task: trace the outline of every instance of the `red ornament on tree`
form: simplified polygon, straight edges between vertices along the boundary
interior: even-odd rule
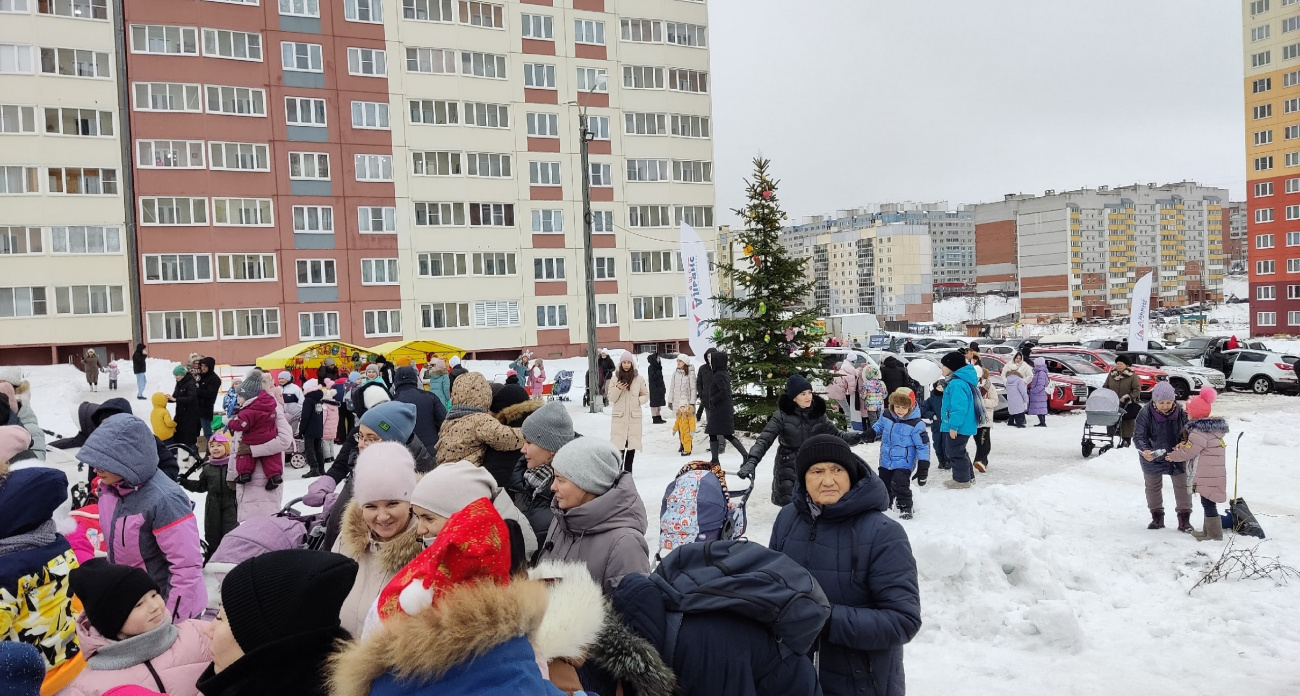
[[[764,199],[771,199],[773,193],[774,192],[770,189],[763,191],[763,195]]]

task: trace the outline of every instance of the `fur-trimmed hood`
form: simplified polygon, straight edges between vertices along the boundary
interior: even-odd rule
[[[619,682],[633,687],[633,692],[639,696],[675,696],[676,678],[673,672],[664,662],[656,647],[626,625],[612,611],[590,653],[591,662]]]
[[[506,586],[485,582],[458,587],[443,595],[436,605],[414,616],[399,614],[386,621],[382,630],[361,641],[354,641],[335,654],[328,663],[330,693],[334,696],[369,696],[373,682],[388,673],[405,682],[435,682],[459,665],[481,658],[494,649],[518,637],[534,634],[543,622],[548,602],[548,586],[541,581],[517,580]]]
[[[1227,421],[1220,417],[1210,417],[1206,418],[1189,420],[1186,427],[1188,431],[1194,431],[1206,433],[1221,437],[1230,431]]]
[[[814,393],[812,405],[804,411],[808,419],[815,421],[821,419],[826,413],[826,402],[824,398]],[[793,397],[782,393],[778,400],[778,408],[787,415],[794,416],[801,410],[794,401]]]
[[[539,627],[530,639],[537,653],[546,661],[561,659],[577,662],[584,660],[590,647],[596,640],[609,613],[609,605],[600,587],[592,577],[584,563],[569,563],[553,561],[544,561],[529,571],[529,578],[537,580],[559,579],[549,584],[549,598],[546,613]]]
[[[506,425],[512,427],[521,427],[524,421],[533,413],[542,407],[546,403],[540,400],[529,400],[507,407],[496,415],[497,420]]]
[[[423,545],[418,535],[417,528],[413,516],[407,529],[389,541],[381,542],[373,540],[369,529],[365,524],[361,507],[353,500],[347,505],[341,527],[339,539],[340,551],[349,558],[358,559],[366,553],[377,550],[381,568],[387,574],[395,574],[403,568],[423,550]]]

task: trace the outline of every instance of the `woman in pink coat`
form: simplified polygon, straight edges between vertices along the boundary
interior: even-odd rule
[[[1218,394],[1212,387],[1205,387],[1187,402],[1186,409],[1189,419],[1186,428],[1185,441],[1164,456],[1166,460],[1172,462],[1190,462],[1187,479],[1192,491],[1200,495],[1205,518],[1201,532],[1192,531],[1192,536],[1201,541],[1222,539],[1222,524],[1216,504],[1227,502],[1226,479],[1226,449],[1223,439],[1230,430],[1225,420],[1211,415],[1212,405]]]
[[[543,360],[539,358],[535,360],[527,375],[527,384],[529,392],[533,399],[541,399],[543,394],[546,377]]]

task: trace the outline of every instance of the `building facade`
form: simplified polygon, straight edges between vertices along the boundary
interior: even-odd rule
[[[1223,208],[1223,220],[1222,224],[1225,261],[1229,274],[1248,274],[1249,252],[1249,245],[1247,204],[1243,202],[1231,202]]]
[[[951,206],[947,202],[887,204],[880,206],[882,215],[888,220],[910,224],[927,226],[931,237],[932,269],[936,299],[973,293],[976,286],[976,242],[974,212],[967,206]]]
[[[117,79],[120,71],[114,49],[115,20],[103,0],[65,3],[0,0],[0,279],[0,364],[63,362],[93,347],[103,360],[130,356],[134,292],[130,276],[130,241],[124,218],[124,177]]]
[[[1007,295],[1019,292],[1019,279],[1017,263],[1017,251],[1018,247],[1016,219],[1021,202],[1034,199],[1030,194],[1007,194],[1002,201],[972,206],[975,220],[976,251],[976,292],[981,294],[992,293]],[[1048,191],[1046,195],[1052,195],[1054,191]]]
[[[1290,0],[1242,0],[1245,77],[1244,81],[1247,164],[1247,223],[1252,335],[1300,334],[1300,4]]]

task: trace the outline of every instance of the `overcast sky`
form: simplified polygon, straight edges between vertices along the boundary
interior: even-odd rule
[[[730,210],[744,203],[742,182],[756,153],[768,156],[781,183],[780,198],[791,220],[865,204],[905,200],[968,203],[999,200],[1005,193],[1190,180],[1230,189],[1233,200],[1243,200],[1245,186],[1241,3],[1229,0],[710,0],[717,196],[721,223],[735,222]]]

